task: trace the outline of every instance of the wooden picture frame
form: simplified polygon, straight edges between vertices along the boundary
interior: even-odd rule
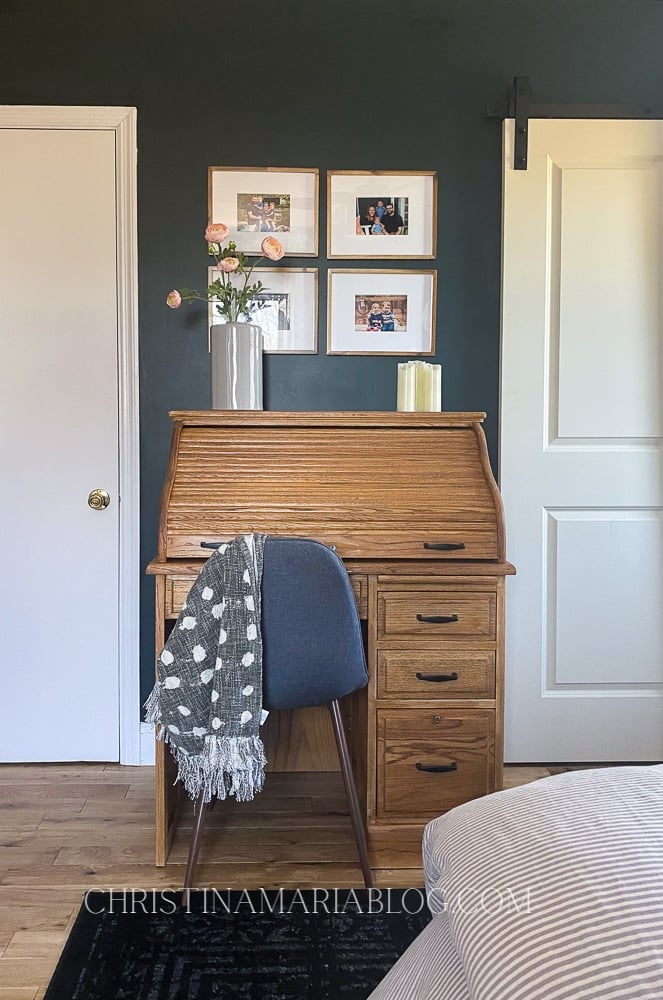
[[[400,269],[330,269],[328,273],[328,322],[327,353],[331,355],[360,355],[429,356],[435,354],[437,289],[437,272],[433,270],[420,271]]]
[[[266,286],[258,298],[265,304],[249,315],[248,320],[263,328],[264,338],[263,354],[318,354],[318,268],[302,268],[256,267],[252,273],[252,281],[259,280]],[[222,324],[226,320],[214,309],[214,302],[209,303],[209,325]],[[208,284],[220,277],[221,272],[215,267],[209,267]]]
[[[260,244],[266,235],[274,234],[282,243],[286,256],[313,257],[318,255],[319,169],[267,167],[262,168],[209,166],[208,171],[208,223],[221,222],[228,226],[230,239],[236,243],[238,249],[248,255],[260,255]]]
[[[366,171],[332,170],[327,173],[327,254],[330,259],[435,259],[437,251],[437,171]]]

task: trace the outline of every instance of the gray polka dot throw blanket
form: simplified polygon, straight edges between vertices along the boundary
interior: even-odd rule
[[[177,762],[179,779],[193,799],[204,793],[204,800],[234,796],[241,801],[251,800],[263,787],[266,760],[259,732],[262,708],[262,651],[260,593],[265,535],[239,535],[213,552],[192,587],[171,634],[157,661],[157,681],[146,704],[147,720],[158,726],[157,737],[167,742]]]

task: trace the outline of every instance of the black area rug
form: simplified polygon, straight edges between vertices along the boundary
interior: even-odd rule
[[[429,921],[423,890],[315,890],[198,891],[183,905],[180,893],[135,890],[111,893],[93,892],[87,893],[44,1000],[218,1000],[288,1000],[295,997],[317,1000],[364,1000]]]

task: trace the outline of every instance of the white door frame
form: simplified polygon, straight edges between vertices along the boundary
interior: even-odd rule
[[[22,129],[79,129],[113,131],[115,135],[117,240],[118,398],[119,484],[119,676],[120,764],[140,764],[140,759],[139,554],[139,422],[137,268],[137,161],[136,108],[124,107],[0,105],[0,127]]]

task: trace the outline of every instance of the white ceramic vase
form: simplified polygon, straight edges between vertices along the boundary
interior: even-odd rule
[[[260,327],[250,323],[228,322],[224,324],[211,325],[210,329],[212,409],[263,409],[263,332]]]

